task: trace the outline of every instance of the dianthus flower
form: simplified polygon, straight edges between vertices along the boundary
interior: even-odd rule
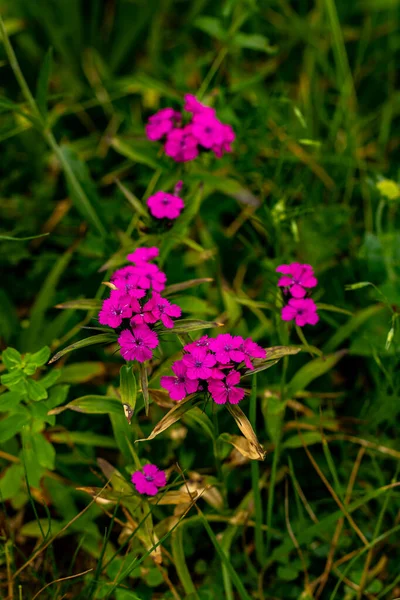
[[[231,126],[222,123],[222,129],[223,139],[221,143],[219,144],[215,142],[214,143],[211,149],[218,158],[221,158],[225,152],[228,153],[232,152],[232,144],[234,141],[236,136]]]
[[[222,123],[213,115],[206,112],[202,112],[195,115],[193,119],[192,128],[192,134],[196,139],[200,145],[207,149],[211,149],[214,145],[218,147],[223,144],[225,137]]]
[[[174,325],[173,321],[171,317],[177,318],[181,316],[181,308],[177,305],[171,304],[168,300],[164,298],[159,294],[155,292],[152,297],[147,304],[148,305],[148,309],[152,311],[152,313],[156,320],[161,320],[161,321],[165,327],[171,329]]]
[[[199,384],[198,380],[189,379],[187,375],[187,368],[183,360],[178,360],[170,367],[175,374],[175,376],[163,376],[160,380],[160,385],[169,392],[171,399],[178,401],[184,399],[187,395],[195,392],[198,390]]]
[[[126,329],[122,331],[118,339],[121,354],[125,360],[137,360],[142,363],[152,358],[152,350],[158,346],[159,342],[156,333],[150,329],[147,325],[139,325],[130,331],[131,330]]]
[[[182,360],[187,368],[187,374],[188,378],[193,380],[198,379],[208,379],[212,373],[211,369],[216,363],[216,359],[214,355],[207,352],[207,350],[203,348],[194,349],[190,354],[184,355]]]
[[[180,214],[184,207],[184,201],[178,196],[168,193],[162,191],[158,191],[153,195],[148,198],[147,203],[150,212],[152,216],[158,219],[168,218],[169,219],[176,219]]]
[[[147,248],[145,247],[141,247],[136,249],[133,253],[128,254],[126,258],[130,261],[136,264],[146,263],[154,259],[154,258],[158,257],[159,253],[159,249],[156,247],[151,247]]]
[[[147,324],[152,324],[156,323],[158,319],[155,315],[153,311],[153,305],[150,299],[142,306],[139,304],[138,308],[133,311],[135,313],[131,319],[130,323],[133,329],[136,325]]]
[[[165,153],[177,162],[187,162],[195,159],[199,153],[197,140],[192,133],[192,127],[190,124],[181,129],[174,129],[168,134],[165,146]]]
[[[291,298],[289,301],[287,306],[283,307],[281,315],[283,320],[288,321],[295,320],[296,325],[301,327],[307,324],[314,325],[319,321],[316,304],[312,299],[303,299]]]
[[[146,134],[149,140],[153,141],[157,141],[161,139],[173,129],[179,121],[181,117],[180,113],[170,108],[166,108],[160,110],[149,118],[148,124],[146,126]]]
[[[257,358],[261,359],[266,358],[266,351],[252,340],[250,337],[244,340],[242,346],[241,344],[240,349],[244,354],[244,360],[246,367],[250,370],[254,370],[254,367],[251,361],[251,358]]]
[[[159,470],[157,466],[152,464],[147,464],[140,470],[135,471],[131,476],[131,480],[135,487],[138,493],[150,496],[155,496],[158,492],[158,490],[166,485],[166,476],[164,471]]]
[[[224,381],[222,380],[211,380],[208,385],[208,388],[214,401],[218,404],[225,404],[227,401],[231,404],[238,404],[243,398],[245,394],[244,389],[235,387],[240,382],[240,372],[233,370],[228,373]]]
[[[142,263],[132,267],[133,271],[132,273],[135,279],[137,287],[147,290],[152,289],[159,292],[165,288],[166,279],[166,275],[155,265],[150,263]]]
[[[295,298],[304,298],[307,293],[307,289],[315,287],[318,282],[314,274],[312,266],[307,264],[293,263],[287,265],[281,265],[276,268],[276,272],[284,274],[284,276],[279,279],[278,286],[286,288],[289,290],[291,295]]]
[[[185,111],[190,112],[195,115],[200,114],[209,113],[207,114],[215,115],[215,109],[214,109],[203,104],[199,101],[197,99],[194,95],[190,94],[186,94],[184,98],[185,101],[184,108]]]
[[[99,313],[98,317],[100,324],[109,326],[113,328],[118,328],[121,324],[123,319],[131,317],[133,309],[137,304],[139,307],[137,300],[135,300],[117,290],[112,290],[110,297],[103,302],[102,308]]]
[[[203,348],[209,348],[211,340],[212,339],[205,335],[200,338],[199,339],[184,346],[184,350],[188,352],[192,352],[194,350],[192,349]]]
[[[126,294],[133,298],[139,299],[145,297],[146,293],[144,290],[137,287],[137,279],[132,275],[114,279],[113,283],[119,292]]]
[[[244,339],[239,336],[232,336],[229,334],[221,334],[210,341],[210,348],[215,354],[216,358],[219,363],[225,364],[231,361],[236,362],[240,362],[244,360],[245,356],[244,352],[240,349]]]

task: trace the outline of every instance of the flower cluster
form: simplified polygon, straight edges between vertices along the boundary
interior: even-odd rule
[[[164,141],[164,147],[165,153],[177,162],[186,162],[196,159],[201,151],[212,151],[219,159],[226,152],[232,152],[231,146],[235,138],[235,134],[231,126],[224,124],[217,118],[215,110],[202,104],[193,95],[187,94],[185,98],[184,110],[191,114],[190,121],[185,121],[181,113],[170,108],[162,109],[149,118],[146,128],[146,134],[149,140],[156,141]]]
[[[250,359],[257,358],[266,358],[266,351],[249,338],[245,339],[239,336],[233,336],[229,334],[221,334],[214,338],[210,338],[206,335],[184,347],[185,352],[182,359],[175,362],[172,366],[173,376],[163,376],[160,381],[162,387],[169,391],[171,399],[179,401],[185,398],[189,394],[199,391],[208,391],[217,404],[238,404],[243,398],[245,393],[243,389],[237,386],[241,377],[240,369],[242,365],[251,370],[255,369]]]
[[[154,496],[158,493],[158,489],[166,485],[166,476],[164,471],[159,470],[157,466],[152,464],[147,464],[143,466],[142,470],[138,470],[133,473],[131,477],[131,480],[135,487],[138,493],[150,496]]]
[[[176,191],[172,194],[161,191],[159,191],[148,198],[147,205],[152,216],[158,219],[167,219],[172,220],[178,218],[184,207],[183,199],[178,196]]]
[[[181,317],[181,307],[169,303],[160,293],[165,288],[166,276],[155,264],[148,262],[158,256],[159,250],[155,247],[151,248],[139,248],[127,256],[127,260],[135,264],[120,268],[111,276],[112,290],[109,298],[104,301],[98,317],[100,323],[116,329],[119,333],[120,352],[125,360],[137,360],[143,362],[152,358],[152,352],[159,344],[158,336],[154,328],[159,322],[166,328],[174,328],[173,318]]]
[[[296,325],[301,327],[307,324],[314,325],[319,321],[316,304],[312,299],[307,297],[309,290],[315,287],[318,282],[314,274],[313,267],[307,264],[292,263],[288,265],[281,265],[276,268],[277,272],[283,275],[278,282],[278,286],[283,288],[285,295],[290,294],[291,296],[286,306],[282,308],[281,316],[283,320],[288,321],[295,320]]]

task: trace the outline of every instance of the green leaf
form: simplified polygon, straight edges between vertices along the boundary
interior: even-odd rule
[[[272,54],[276,53],[277,48],[269,45],[269,40],[262,35],[258,34],[249,34],[241,32],[237,32],[234,37],[232,41],[233,45],[241,48],[245,48],[261,52]]]
[[[220,20],[214,17],[205,16],[201,16],[196,19],[194,23],[195,27],[206,33],[212,37],[216,37],[218,40],[223,40],[227,37],[227,33],[223,27]]]
[[[9,412],[16,408],[21,401],[23,397],[21,393],[14,391],[10,391],[4,393],[0,395],[0,412]]]
[[[40,380],[41,385],[47,389],[53,386],[59,379],[61,375],[62,371],[59,369],[52,369],[43,377]]]
[[[3,472],[2,478],[0,480],[0,497],[2,501],[5,501],[14,498],[20,490],[22,482],[24,478],[24,467],[20,464],[13,464]]]
[[[92,310],[101,310],[103,300],[99,299],[79,299],[77,300],[73,300],[69,301],[56,305],[56,308],[63,309],[68,309],[83,310],[87,311]]]
[[[112,140],[111,145],[116,152],[135,162],[146,165],[154,169],[163,169],[162,165],[157,158],[157,150],[153,148],[152,144],[146,141],[135,140],[134,142],[127,142],[115,136]]]
[[[146,415],[148,415],[149,408],[149,404],[150,398],[149,400],[148,378],[147,371],[146,367],[144,363],[139,363],[139,373],[141,388],[142,393],[143,397],[144,406]]]
[[[190,288],[195,287],[204,283],[209,283],[213,281],[213,278],[207,278],[200,278],[196,279],[188,280],[184,282],[167,286],[163,291],[163,296],[171,295]]]
[[[89,395],[74,400],[66,405],[65,406],[56,408],[50,411],[50,414],[58,414],[68,409],[87,414],[123,414],[123,408],[120,401],[113,397]]]
[[[55,459],[56,455],[55,450],[51,443],[40,434],[36,434],[33,438],[33,442],[35,455],[37,460],[41,466],[50,470],[54,470],[55,464]]]
[[[174,329],[166,329],[159,332],[160,335],[164,335],[172,333],[178,334],[182,333],[186,333],[203,329],[222,327],[222,323],[190,319],[180,319],[175,321],[174,322]]]
[[[48,236],[50,234],[48,233],[45,233],[34,236],[22,237],[18,237],[6,235],[0,235],[0,240],[9,241],[27,241],[36,239]]]
[[[60,376],[59,383],[69,383],[73,384],[82,383],[89,381],[96,377],[103,375],[105,372],[105,367],[102,362],[86,361],[65,366],[59,371]]]
[[[352,333],[358,329],[369,319],[385,308],[385,306],[381,304],[375,304],[360,311],[347,321],[347,323],[340,327],[325,345],[323,348],[324,352],[330,352],[334,350],[348,338]]]
[[[27,391],[29,398],[33,401],[38,401],[47,399],[48,395],[47,390],[39,382],[29,378],[26,381],[26,385]]]
[[[315,359],[311,361],[299,369],[288,385],[287,392],[287,397],[289,398],[293,397],[296,393],[303,390],[315,379],[326,373],[335,366],[338,361],[348,352],[343,350],[330,355]]]
[[[283,447],[288,448],[293,448],[291,449],[299,448],[310,445],[316,443],[321,443],[323,438],[320,432],[314,431],[310,431],[312,432],[307,432],[299,434],[294,435],[289,438],[284,442]]]
[[[322,310],[339,313],[344,314],[349,316],[353,316],[352,312],[345,309],[328,304],[321,303],[317,303],[316,305],[318,310]]]
[[[2,384],[6,386],[6,387],[10,387],[12,385],[16,384],[25,378],[23,371],[16,369],[11,372],[3,375],[2,375],[0,380]]]
[[[89,346],[94,345],[111,343],[117,341],[118,337],[116,333],[104,333],[86,338],[75,343],[70,345],[57,353],[52,357],[48,364],[53,363],[69,352]]]
[[[0,421],[0,443],[4,443],[18,433],[21,432],[23,427],[26,423],[27,418],[25,414],[15,414],[5,418]]]
[[[133,373],[131,365],[123,365],[120,370],[120,390],[121,400],[123,404],[128,406],[130,410],[133,413],[135,409],[137,394],[137,386],[135,374]],[[148,383],[147,388],[148,390]]]
[[[52,48],[50,48],[46,54],[41,67],[38,78],[36,90],[36,102],[40,112],[45,119],[47,118],[47,111],[48,91],[49,83],[51,75],[53,54]]]
[[[20,353],[14,348],[8,347],[2,353],[1,357],[2,361],[8,370],[15,369],[22,366],[22,357]]]
[[[50,357],[51,353],[50,348],[46,346],[37,352],[26,357],[26,363],[33,366],[38,367],[45,365]]]
[[[252,362],[254,369],[248,369],[244,372],[243,376],[249,376],[269,368],[275,365],[279,360],[285,356],[298,354],[302,349],[301,347],[297,346],[274,346],[276,347],[265,348],[266,354],[266,359],[253,359]]]

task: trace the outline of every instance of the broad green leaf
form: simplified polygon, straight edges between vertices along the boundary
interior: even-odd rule
[[[24,372],[18,369],[16,369],[11,372],[3,375],[2,375],[0,379],[1,383],[7,387],[9,387],[16,384],[25,378]]]
[[[174,329],[166,329],[159,332],[160,335],[164,335],[174,333],[176,334],[181,333],[186,333],[203,329],[222,327],[222,323],[191,319],[180,319],[174,321]]]
[[[28,395],[31,400],[36,402],[41,400],[45,400],[48,396],[47,391],[41,383],[32,379],[27,378],[25,383],[26,385]]]
[[[18,368],[22,366],[22,357],[20,353],[16,349],[9,347],[2,352],[1,357],[2,361],[7,369],[10,370]]]
[[[89,337],[74,343],[65,348],[54,355],[51,359],[48,364],[53,363],[69,352],[89,346],[93,345],[102,344],[112,343],[117,341],[119,335],[110,332]]]
[[[68,409],[87,414],[108,414],[112,413],[118,415],[123,414],[123,408],[121,402],[116,399],[117,398],[112,397],[92,395],[88,395],[74,400],[68,403],[67,405],[53,409],[48,414],[58,414]]]
[[[288,385],[287,392],[287,397],[289,398],[293,397],[296,393],[305,389],[315,379],[330,371],[336,364],[346,353],[346,351],[338,351],[336,353],[312,360],[298,370]]]
[[[41,67],[38,78],[36,90],[36,101],[39,111],[46,120],[47,114],[48,88],[51,75],[53,54],[52,48],[50,48],[46,54]]]
[[[56,455],[55,450],[52,445],[44,436],[40,434],[36,434],[33,438],[33,442],[35,455],[37,460],[41,466],[50,470],[53,470],[55,465],[55,459]]]
[[[69,383],[73,384],[82,383],[89,381],[96,377],[103,375],[105,372],[105,365],[101,362],[88,362],[80,362],[62,367],[60,374],[59,383]]]
[[[26,418],[25,423],[21,433],[23,449],[21,455],[25,468],[26,475],[30,486],[35,488],[39,488],[41,478],[44,474],[45,468],[40,465],[37,459],[35,445],[35,438],[38,434],[32,432],[31,426],[26,424]]]
[[[63,309],[68,309],[83,310],[87,311],[92,310],[100,310],[103,302],[101,299],[79,299],[77,300],[73,300],[69,301],[56,305],[56,308]]]
[[[23,397],[21,393],[13,391],[9,391],[4,393],[0,395],[0,412],[9,412],[13,410],[21,401]]]
[[[45,346],[40,350],[33,354],[26,356],[26,363],[33,366],[38,367],[45,365],[50,357],[51,352],[49,347]]]
[[[22,483],[24,479],[24,467],[20,464],[13,464],[3,471],[3,475],[0,479],[0,497],[2,501],[10,500],[16,496],[21,487]]]
[[[16,414],[3,418],[0,422],[0,443],[3,443],[12,438],[13,436],[22,431],[23,426],[26,424],[27,418],[25,414]]]

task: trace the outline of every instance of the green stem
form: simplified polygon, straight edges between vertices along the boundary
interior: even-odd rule
[[[194,598],[198,599],[198,595],[186,563],[183,542],[182,528],[178,527],[173,533],[171,537],[171,545],[175,568],[184,589],[186,595],[193,595]]]
[[[251,463],[252,486],[255,512],[255,520],[256,524],[255,531],[255,542],[257,559],[260,565],[263,565],[265,560],[264,543],[262,525],[262,515],[261,496],[259,484],[260,480],[259,465],[258,461],[253,460]],[[253,375],[252,387],[250,399],[250,422],[255,432],[256,430],[257,395],[257,375]]]

